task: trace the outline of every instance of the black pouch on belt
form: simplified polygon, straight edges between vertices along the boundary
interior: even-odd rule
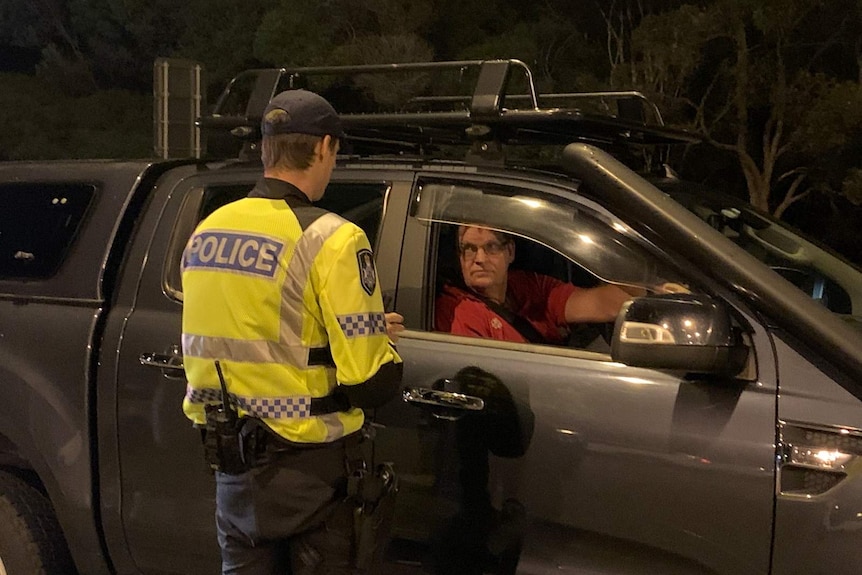
[[[381,568],[386,548],[390,539],[396,496],[399,489],[398,480],[391,463],[381,463],[371,472],[364,469],[356,470],[350,475],[348,483],[348,498],[354,503],[354,565],[360,572],[371,573],[378,573]]]

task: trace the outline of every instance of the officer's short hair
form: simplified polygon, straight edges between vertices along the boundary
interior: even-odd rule
[[[277,167],[295,170],[304,170],[311,166],[314,159],[314,148],[323,138],[305,134],[280,134],[271,136],[264,136],[261,143],[261,157],[265,170]],[[335,137],[330,139],[330,147],[333,151],[339,142]]]

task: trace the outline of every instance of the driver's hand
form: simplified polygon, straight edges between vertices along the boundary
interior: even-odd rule
[[[404,330],[405,328],[403,324],[403,316],[396,312],[389,312],[385,314],[386,329],[388,336],[393,343],[397,343],[400,332]]]

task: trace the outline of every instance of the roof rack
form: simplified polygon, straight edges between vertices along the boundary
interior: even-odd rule
[[[659,109],[642,94],[634,91],[539,94],[530,68],[520,60],[508,59],[264,69],[249,70],[238,75],[229,84],[216,103],[213,113],[198,120],[212,153],[214,141],[228,133],[234,138],[232,145],[259,141],[261,118],[266,105],[275,94],[286,89],[307,88],[325,96],[338,111],[346,131],[346,139],[356,152],[411,152],[420,154],[449,145],[470,146],[474,154],[508,145],[531,144],[566,144],[577,141],[613,146],[685,144],[701,141],[695,134],[664,126]]]

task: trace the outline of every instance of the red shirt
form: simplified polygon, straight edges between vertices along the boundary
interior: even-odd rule
[[[511,311],[530,322],[548,343],[563,344],[568,333],[568,327],[565,317],[565,304],[571,294],[579,288],[552,277],[520,270],[509,270],[506,300],[512,304]],[[503,318],[493,311],[473,292],[447,284],[437,299],[435,309],[435,330],[454,334],[517,342],[526,342],[525,337]]]

